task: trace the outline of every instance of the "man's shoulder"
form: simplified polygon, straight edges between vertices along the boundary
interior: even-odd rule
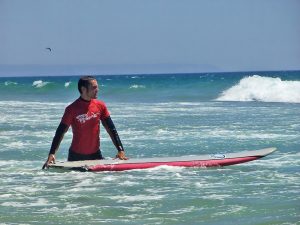
[[[97,105],[106,107],[106,105],[104,101],[98,99],[94,99],[92,100],[94,104],[98,104]]]
[[[80,102],[79,99],[76,99],[76,100],[71,103],[70,103],[66,106],[66,110],[71,111],[69,110],[73,110],[79,107]]]

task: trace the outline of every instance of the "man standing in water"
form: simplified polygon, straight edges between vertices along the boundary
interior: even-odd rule
[[[78,82],[78,89],[80,93],[80,97],[71,104],[66,107],[64,114],[54,136],[48,158],[43,167],[43,169],[48,167],[50,163],[55,163],[55,154],[65,134],[70,126],[72,127],[73,135],[72,143],[69,150],[68,161],[88,160],[103,159],[100,149],[100,120],[109,134],[114,144],[118,151],[116,157],[123,160],[127,160],[122,144],[108,110],[104,102],[96,99],[99,90],[97,80],[91,76],[83,76]]]

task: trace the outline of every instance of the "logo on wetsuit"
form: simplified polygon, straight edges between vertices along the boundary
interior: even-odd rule
[[[81,124],[83,124],[87,121],[97,117],[97,116],[101,114],[98,112],[99,113],[94,113],[92,112],[90,116],[87,114],[78,115],[76,118]]]

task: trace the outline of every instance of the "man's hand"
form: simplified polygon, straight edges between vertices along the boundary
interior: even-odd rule
[[[43,169],[48,169],[50,164],[55,164],[55,155],[54,154],[50,154],[48,157],[47,161],[45,163],[42,168]]]
[[[119,151],[117,154],[115,159],[126,160],[127,160],[129,159],[125,156],[125,152],[123,151]]]

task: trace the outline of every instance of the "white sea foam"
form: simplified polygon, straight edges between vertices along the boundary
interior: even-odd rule
[[[205,134],[201,134],[200,136],[207,135],[207,137],[222,138],[226,137],[227,138],[246,139],[279,139],[277,140],[285,139],[289,138],[289,139],[293,138],[297,138],[299,136],[296,134],[286,134],[278,133],[278,134],[265,131],[258,132],[246,131],[233,130],[218,128],[214,129],[213,129],[205,131]]]
[[[110,199],[115,200],[119,203],[130,202],[136,202],[153,201],[160,200],[164,198],[166,196],[162,195],[152,195],[154,196],[148,195],[136,195],[132,196],[122,195],[120,196],[111,196]]]
[[[15,82],[7,81],[3,84],[5,84],[5,86],[13,85],[17,85],[19,83]]]
[[[274,102],[300,103],[300,81],[284,81],[279,78],[265,77],[257,75],[253,75],[241,79],[239,83],[224,91],[216,100],[219,101],[251,101]]]
[[[93,182],[91,179],[87,179],[83,180],[76,184],[75,187],[88,187],[92,186]]]
[[[70,194],[71,193],[86,192],[93,192],[98,190],[98,188],[96,187],[75,187],[77,188],[73,188],[69,189]]]
[[[25,145],[25,143],[20,141],[13,141],[15,142],[3,143],[4,148],[5,147],[11,149],[22,149]]]
[[[198,182],[195,183],[196,188],[202,188],[200,189],[206,188],[210,188],[215,187],[215,184],[211,185],[210,183]]]
[[[142,89],[147,87],[144,85],[135,85],[137,84],[130,86],[130,89]]]
[[[9,108],[16,107],[30,107],[32,108],[45,106],[44,107],[43,109],[48,109],[50,106],[51,108],[54,107],[59,108],[67,106],[67,105],[71,103],[67,102],[65,103],[59,102],[46,102],[28,101],[0,101],[0,107],[10,106],[9,107]]]
[[[41,189],[39,188],[35,188],[32,186],[20,186],[12,188],[12,190],[17,192],[22,193],[30,194],[35,193],[39,191],[41,191]]]
[[[183,167],[173,166],[161,165],[163,166],[159,166],[152,168],[151,168],[147,170],[152,172],[155,171],[161,171],[176,172],[180,172],[184,170],[185,168]]]
[[[130,187],[133,186],[140,184],[138,182],[126,181],[123,182],[118,185]]]
[[[23,165],[29,164],[36,161],[29,161],[21,160],[23,161],[13,160],[0,160],[0,166],[12,166],[19,165],[21,162],[22,164]]]
[[[102,181],[109,181],[109,182],[117,180],[117,178],[113,176],[106,176],[102,178]]]
[[[10,198],[13,197],[13,194],[1,194],[0,197],[2,199]]]
[[[174,215],[189,213],[195,211],[197,208],[194,206],[190,206],[190,207],[178,209],[173,211],[168,212],[168,214],[176,214]]]
[[[239,212],[242,211],[246,211],[247,209],[247,207],[239,205],[231,205],[233,206],[228,206],[226,210],[222,211],[221,211],[214,213],[214,216],[218,217],[223,216],[230,214],[234,214]]]
[[[41,88],[45,86],[49,83],[51,82],[45,82],[41,80],[36,80],[38,81],[34,81],[32,85],[33,86],[37,88]]]
[[[47,206],[52,205],[54,204],[49,204],[48,200],[43,198],[38,198],[36,202],[27,203],[19,202],[5,202],[1,204],[2,206],[11,207],[26,207]]]
[[[64,86],[66,87],[66,88],[70,86],[71,82],[66,82]]]
[[[226,200],[224,199],[232,197],[231,195],[225,194],[209,194],[211,195],[202,196],[201,198],[205,199],[220,200]]]

